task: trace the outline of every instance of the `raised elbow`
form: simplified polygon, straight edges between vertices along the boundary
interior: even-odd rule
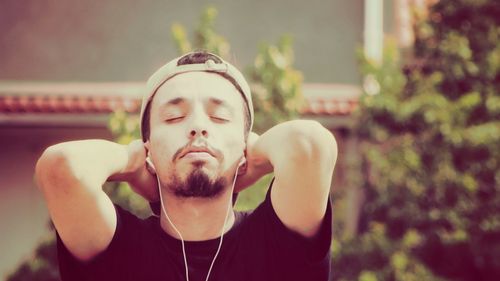
[[[330,162],[334,164],[337,158],[338,149],[336,140],[333,134],[320,123],[312,120],[297,120],[296,126],[295,126],[290,139],[294,140],[295,151],[300,151],[303,157],[308,157],[312,159],[325,159],[325,162]]]
[[[64,152],[60,145],[54,145],[45,149],[44,151],[38,160],[35,167],[35,177],[37,185],[40,189],[44,190],[49,187],[55,186],[57,185],[53,183],[61,182],[63,175],[67,174],[68,168],[68,157]]]

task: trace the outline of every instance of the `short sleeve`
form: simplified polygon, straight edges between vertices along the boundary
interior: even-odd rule
[[[270,184],[265,200],[256,208],[252,214],[258,227],[263,233],[265,239],[264,243],[270,250],[268,254],[272,256],[277,267],[285,269],[290,275],[288,280],[328,280],[330,271],[330,251],[332,236],[332,212],[331,201],[328,200],[326,211],[318,233],[314,237],[310,238],[305,237],[298,233],[287,228],[279,218],[273,208],[270,195],[274,177]]]
[[[79,260],[71,254],[57,232],[57,250],[60,276],[63,281],[106,280],[127,280],[121,276],[124,266],[129,266],[133,263],[127,258],[133,255],[134,247],[131,247],[134,236],[138,233],[134,233],[133,229],[139,229],[134,226],[140,223],[140,219],[123,209],[119,205],[115,205],[117,217],[117,224],[115,232],[111,242],[105,250],[89,261],[83,262]]]

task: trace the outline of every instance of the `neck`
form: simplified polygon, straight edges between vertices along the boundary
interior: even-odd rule
[[[235,215],[232,206],[228,213],[228,207],[232,198],[231,189],[226,189],[223,194],[214,198],[179,198],[168,192],[162,192],[162,196],[164,207],[170,219],[182,236],[185,241],[200,241],[214,239],[220,237],[223,225],[224,225],[224,233],[228,231],[234,223]],[[161,226],[164,231],[177,239],[182,239],[169,221],[162,210],[160,217]],[[223,224],[227,214],[227,219],[225,225]]]

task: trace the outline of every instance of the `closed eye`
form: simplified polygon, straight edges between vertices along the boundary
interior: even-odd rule
[[[225,122],[223,123],[228,122],[230,121],[226,119],[213,116],[212,115],[211,119],[216,121],[219,122]]]
[[[184,117],[185,116],[180,116],[182,117],[178,117],[167,119],[166,122],[168,122],[168,123],[182,120]]]

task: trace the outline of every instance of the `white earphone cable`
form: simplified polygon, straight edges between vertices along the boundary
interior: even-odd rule
[[[158,185],[160,198],[161,208],[169,223],[179,236],[181,240],[182,249],[185,267],[186,281],[189,281],[189,275],[187,257],[184,240],[180,232],[173,223],[169,217],[166,211],[164,206],[162,197],[161,186],[158,174],[156,174]],[[232,206],[232,195],[230,198],[225,217],[223,226],[222,227],[220,239],[218,247],[210,266],[205,281],[208,281],[214,264],[217,257],[221,249],[224,235],[224,231],[228,216]],[[230,195],[234,194],[233,193],[238,171],[241,164],[237,168],[234,176]]]
[[[221,232],[221,236],[218,248],[210,266],[207,276],[205,281],[208,281],[210,274],[216,259],[221,249],[222,244],[224,235],[224,229],[227,222],[227,219],[230,211],[232,207],[232,196],[234,189],[234,187],[240,165],[238,165],[234,176],[230,195],[231,194],[224,221]]]
[[[166,211],[165,210],[162,198],[161,188],[159,179],[158,175],[156,175],[157,177],[158,185],[159,189],[160,201],[163,212],[170,224],[177,233],[181,239],[181,242],[183,255],[185,267],[186,277],[187,281],[189,281],[188,269],[187,262],[187,257],[185,251],[184,239],[183,239],[182,235],[179,230],[178,230],[170,219]]]

